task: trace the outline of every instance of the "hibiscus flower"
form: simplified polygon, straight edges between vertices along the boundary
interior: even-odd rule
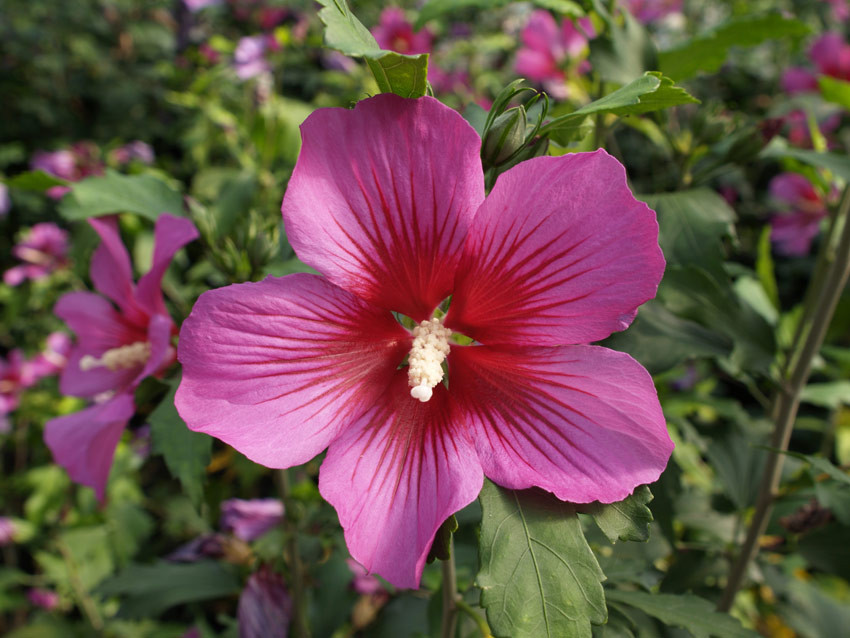
[[[778,253],[789,256],[804,256],[809,254],[813,240],[819,232],[821,220],[829,214],[826,199],[820,195],[810,181],[803,176],[795,173],[783,173],[770,180],[769,189],[771,197],[783,210],[771,217],[771,239]]]
[[[639,305],[654,296],[664,268],[654,213],[630,194],[623,167],[603,151],[532,159],[502,174],[486,201],[478,135],[457,113],[430,97],[411,100],[386,93],[361,102],[353,109],[318,109],[302,125],[303,147],[281,207],[288,237],[300,258],[324,275],[296,274],[204,292],[182,327],[177,355],[184,369],[175,404],[190,428],[218,437],[258,463],[280,469],[304,463],[328,447],[319,475],[319,492],[336,508],[353,559],[399,587],[416,587],[437,529],[447,518],[477,498],[485,475],[508,489],[540,487],[569,502],[618,501],[659,476],[673,450],[650,375],[628,355],[587,344],[629,326]]]
[[[154,233],[154,254],[151,270],[141,277],[137,285],[133,282],[130,258],[121,240],[115,216],[88,220],[102,240],[91,261],[90,276],[95,288],[105,296],[83,291],[67,293],[60,298],[54,311],[76,333],[77,339],[60,378],[60,389],[64,394],[93,399],[93,405],[79,412],[47,421],[44,435],[55,461],[66,469],[73,480],[94,488],[99,500],[104,501],[107,480],[115,448],[127,423],[134,413],[133,391],[145,377],[161,372],[175,360],[175,351],[170,343],[177,330],[166,308],[161,291],[161,280],[176,251],[199,235],[189,219],[163,214],[157,220]]]

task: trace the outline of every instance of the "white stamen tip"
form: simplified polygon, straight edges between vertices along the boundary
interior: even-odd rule
[[[107,350],[100,358],[85,354],[79,361],[79,366],[82,371],[88,371],[100,367],[104,367],[112,371],[127,369],[144,364],[150,357],[151,352],[150,343],[146,342],[136,342],[131,344]]]
[[[413,398],[417,399],[421,402],[427,402],[431,398],[433,394],[433,390],[429,386],[425,385],[419,385],[411,388],[410,393]]]

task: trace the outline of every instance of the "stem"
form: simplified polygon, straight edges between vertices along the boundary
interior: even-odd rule
[[[484,618],[479,614],[461,597],[457,597],[455,603],[459,611],[466,613],[475,623],[483,638],[493,638],[489,626]]]
[[[284,503],[285,513],[282,524],[286,533],[287,543],[286,551],[290,570],[290,579],[289,586],[293,604],[293,614],[291,626],[293,638],[310,638],[311,634],[309,628],[306,610],[306,600],[304,584],[305,580],[304,567],[298,551],[298,526],[294,516],[295,510],[295,505],[291,497],[289,469],[283,469],[276,472],[279,492]]]
[[[57,541],[57,547],[64,561],[68,571],[69,583],[76,599],[82,611],[95,633],[101,635],[103,628],[103,620],[94,601],[89,595],[85,589],[79,576],[77,565],[65,541],[61,539]]]
[[[441,638],[455,638],[457,621],[458,599],[456,579],[455,561],[453,547],[453,537],[450,536],[449,545],[449,555],[447,559],[441,562],[442,572],[442,591],[443,605],[441,629]]]
[[[781,476],[782,468],[799,406],[801,393],[807,382],[814,357],[819,352],[839,299],[850,274],[850,185],[845,190],[834,224],[840,228],[838,244],[834,251],[830,240],[823,243],[819,259],[824,260],[823,271],[816,276],[810,285],[819,287],[808,301],[812,306],[809,323],[798,331],[779,390],[774,400],[772,415],[775,419],[775,427],[771,438],[769,455],[760,486],[755,509],[742,550],[732,565],[727,585],[718,605],[719,611],[729,611],[736,595],[743,583],[748,566],[758,552],[758,541],[767,527]]]

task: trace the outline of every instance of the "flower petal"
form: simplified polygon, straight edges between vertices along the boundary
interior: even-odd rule
[[[300,259],[326,275],[333,283],[376,305],[409,315],[418,321],[429,317],[433,309],[449,294],[469,223],[484,195],[482,170],[479,156],[480,138],[461,116],[433,98],[405,99],[388,93],[359,102],[354,110],[332,108],[317,110],[302,125],[303,147],[281,207],[288,237]]]
[[[183,365],[183,378],[175,398],[178,411],[191,429],[214,435],[255,461],[269,467],[288,467],[306,462],[327,446],[342,425],[352,422],[383,393],[410,346],[413,338],[390,315],[316,276],[297,274],[281,278],[268,277],[263,282],[239,284],[203,293],[181,330],[177,356]]]
[[[446,325],[485,344],[546,345],[586,343],[604,338],[612,332],[626,328],[633,319],[638,306],[654,296],[664,269],[664,260],[658,244],[658,228],[654,212],[634,198],[627,185],[624,167],[601,149],[595,152],[529,159],[503,174],[477,214],[466,241]]]
[[[199,233],[193,223],[187,218],[176,217],[163,212],[157,219],[154,234],[154,251],[151,269],[139,279],[136,295],[137,302],[151,315],[158,314],[167,316],[168,313],[163,300],[161,285],[162,278],[176,252],[181,248],[198,237]]]
[[[482,486],[483,475],[470,439],[452,418],[448,393],[443,385],[438,385],[427,404],[411,399],[405,370],[398,370],[392,386],[370,410],[332,442],[320,470],[319,487],[322,496],[335,507],[344,530],[347,545],[352,556],[370,572],[377,573],[398,587],[416,588],[436,532],[446,519],[476,498]]]
[[[651,377],[643,367],[626,354],[595,346],[523,347],[513,349],[471,346],[454,348],[450,356],[450,390],[464,414],[486,475],[498,484],[515,490],[538,486],[569,502],[597,501],[608,503],[622,500],[639,485],[655,481],[665,467],[673,448]]]
[[[90,264],[90,276],[96,290],[110,298],[132,320],[144,323],[134,297],[134,285],[129,255],[121,239],[116,215],[90,219],[88,221],[101,238],[101,243],[95,251]]]
[[[115,449],[127,422],[132,416],[135,410],[132,396],[128,394],[119,394],[105,403],[93,405],[76,413],[49,420],[45,426],[44,438],[53,455],[55,462],[65,468],[73,481],[93,488],[102,503],[105,498],[105,491]]]

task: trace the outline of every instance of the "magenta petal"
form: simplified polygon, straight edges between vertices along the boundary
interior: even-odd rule
[[[88,221],[102,239],[92,258],[90,268],[90,276],[97,290],[108,297],[120,307],[124,313],[136,318],[137,309],[134,297],[134,285],[129,255],[120,237],[117,217],[112,216],[97,218],[90,218]]]
[[[549,345],[593,342],[629,326],[638,306],[654,296],[664,269],[664,259],[658,244],[658,227],[654,212],[631,195],[622,164],[601,150],[595,152],[529,159],[503,174],[478,212],[467,239],[446,324],[451,328],[486,344]]]
[[[628,496],[638,485],[654,482],[664,470],[673,448],[653,383],[648,372],[628,355],[596,346],[524,347],[513,349],[472,346],[455,348],[450,355],[451,392],[464,413],[486,476],[505,488],[522,489],[537,486],[554,493],[560,499],[573,502],[616,502]]]
[[[183,366],[183,377],[175,399],[178,410],[190,428],[219,438],[260,464],[279,468],[305,463],[328,445],[342,426],[352,422],[381,395],[412,344],[411,335],[396,322],[391,313],[369,305],[318,276],[298,274],[280,278],[270,277],[261,282],[234,285],[203,293],[182,327],[177,354]]]
[[[334,506],[345,532],[346,543],[353,558],[371,572],[377,573],[398,587],[416,588],[437,529],[446,519],[476,498],[482,486],[483,474],[470,439],[451,417],[448,393],[442,385],[437,386],[430,401],[423,403],[410,398],[406,372],[398,370],[391,388],[374,407],[332,442],[320,470],[319,487],[322,496]]]
[[[154,251],[151,269],[139,279],[136,295],[137,302],[150,314],[168,315],[163,299],[161,288],[162,278],[176,252],[181,248],[198,237],[199,233],[192,222],[188,219],[164,213],[157,218],[154,233]]]
[[[147,340],[150,345],[150,355],[145,365],[139,372],[133,383],[134,387],[146,377],[155,374],[174,361],[176,353],[171,345],[171,336],[174,325],[169,315],[155,315],[151,318],[148,328]]]
[[[132,396],[128,394],[119,394],[105,403],[94,405],[79,412],[51,420],[45,425],[44,438],[53,455],[55,462],[65,468],[73,481],[93,488],[100,502],[104,501],[107,481],[115,449],[127,422],[132,416],[135,410]]]
[[[480,138],[459,114],[432,98],[405,99],[392,94],[383,94],[359,102],[353,110],[338,108],[319,109],[302,124],[303,147],[282,205],[287,235],[299,258],[329,278],[333,283],[370,302],[420,320],[427,318],[435,307],[450,294],[455,271],[470,220],[484,197],[482,169],[479,156]]]

